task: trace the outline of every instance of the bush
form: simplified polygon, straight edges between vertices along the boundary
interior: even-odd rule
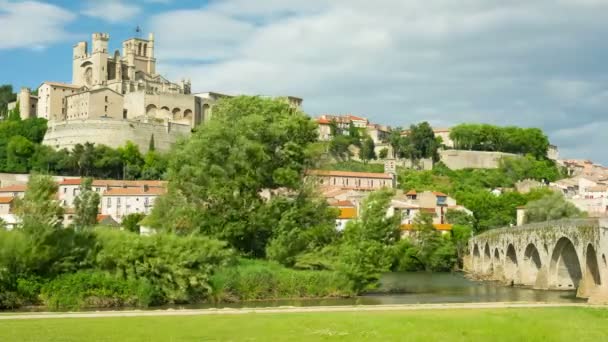
[[[226,244],[220,241],[200,236],[188,236],[184,237],[167,234],[159,234],[151,236],[141,236],[127,232],[98,230],[97,235],[100,246],[100,250],[97,256],[96,267],[112,274],[121,279],[131,279],[146,280],[156,289],[160,296],[158,301],[152,304],[194,302],[206,299],[211,289],[210,278],[217,268],[228,264],[233,256],[232,250],[226,248]]]
[[[64,274],[54,279],[43,286],[41,292],[41,296],[45,304],[50,308],[55,310],[72,309],[79,309],[85,307],[105,307],[136,306],[145,307],[152,303],[156,294],[154,289],[151,284],[144,280],[123,279],[116,277],[104,272],[94,271],[82,271],[72,274]]]
[[[128,215],[124,217],[121,224],[124,229],[124,230],[135,233],[139,233],[140,231],[140,227],[139,223],[145,216],[145,214],[141,213],[134,213]]]
[[[235,301],[292,298],[313,298],[326,297],[349,296],[353,294],[345,277],[334,271],[309,271],[288,269],[276,263],[271,262],[248,260],[243,260],[237,265],[221,269],[212,278],[214,301]]]

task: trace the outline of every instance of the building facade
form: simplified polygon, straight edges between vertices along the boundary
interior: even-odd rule
[[[347,189],[369,191],[384,188],[394,188],[396,184],[395,176],[393,174],[381,173],[357,172],[326,170],[309,170],[306,176],[313,177],[319,186],[324,187],[334,187],[342,189]]]

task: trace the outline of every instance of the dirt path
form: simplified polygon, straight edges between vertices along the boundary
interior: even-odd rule
[[[256,313],[256,314],[277,313],[353,312],[362,311],[398,311],[421,310],[466,309],[485,309],[518,308],[576,307],[585,307],[608,308],[608,306],[601,306],[582,303],[523,303],[501,302],[494,302],[490,303],[437,304],[376,305],[346,306],[288,307],[250,308],[233,309],[235,308],[216,309],[146,310],[124,311],[71,312],[63,313],[54,313],[50,312],[40,313],[28,313],[0,314],[0,320],[35,319],[78,318],[124,317],[159,316],[183,316],[206,315],[232,315]]]

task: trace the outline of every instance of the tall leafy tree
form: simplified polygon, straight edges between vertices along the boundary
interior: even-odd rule
[[[340,161],[349,160],[352,154],[349,148],[351,144],[351,140],[349,137],[342,135],[338,135],[331,140],[329,144],[329,152],[331,156]]]
[[[35,145],[29,140],[22,136],[18,135],[12,137],[9,141],[7,148],[7,163],[6,167],[9,171],[23,173],[27,172],[29,168],[30,161],[35,152]]]
[[[566,218],[574,218],[583,217],[584,215],[575,205],[567,201],[562,194],[555,192],[557,193],[552,193],[537,200],[529,202],[526,206],[526,210],[525,219],[527,223],[555,220]]]
[[[62,221],[63,209],[57,199],[57,194],[58,186],[51,177],[40,175],[31,175],[27,187],[24,198],[17,201],[16,208],[16,212],[21,220],[21,225],[24,230],[30,232],[37,232],[50,229],[59,229],[62,225]]]
[[[366,137],[363,141],[363,142],[360,149],[359,155],[360,159],[364,161],[366,163],[370,160],[378,158],[377,157],[375,151],[375,145],[371,137]]]
[[[428,122],[423,122],[417,125],[412,125],[410,128],[409,135],[408,135],[411,142],[413,148],[416,152],[416,157],[421,158],[432,158],[437,159],[437,151],[439,144],[435,136],[432,128]]]
[[[16,97],[16,95],[13,91],[13,89],[12,85],[8,84],[2,84],[4,85],[0,85],[0,116],[5,116],[7,113],[7,107],[8,103],[15,101]]]
[[[169,192],[165,198],[157,202],[151,216],[146,221],[151,225],[173,231],[186,232],[198,232],[225,240],[245,254],[256,256],[264,256],[268,242],[274,234],[273,229],[283,214],[271,210],[273,201],[267,199],[284,196],[290,198],[302,192],[304,172],[311,163],[309,149],[317,139],[316,124],[305,114],[293,110],[284,102],[256,97],[241,96],[221,101],[214,110],[214,115],[210,122],[194,133],[191,138],[174,149],[168,170]]]
[[[97,222],[97,216],[99,209],[100,197],[98,193],[92,190],[92,178],[84,178],[81,183],[79,195],[74,199],[75,215],[73,225],[78,229],[82,229],[94,226]]]

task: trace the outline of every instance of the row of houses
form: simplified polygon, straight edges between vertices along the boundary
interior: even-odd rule
[[[608,176],[601,174],[591,174],[585,175],[581,174],[574,177],[556,181],[549,184],[552,189],[562,193],[566,199],[582,211],[586,212],[591,217],[601,217],[608,216]]]
[[[343,115],[337,115],[323,114],[317,118],[319,136],[319,140],[324,141],[332,140],[332,132],[331,125],[336,124],[337,134],[348,135],[349,129],[351,125],[359,129],[364,130],[367,135],[371,137],[375,144],[387,143],[391,128],[388,126],[372,123],[367,119],[349,114]]]
[[[351,172],[343,171],[310,170],[308,174],[315,177],[323,195],[331,206],[339,210],[339,215],[336,221],[336,229],[342,231],[350,221],[359,218],[362,204],[370,191],[386,188],[396,188],[395,175],[390,173]],[[402,191],[397,191],[391,202],[386,214],[390,216],[399,215],[402,235],[409,235],[413,231],[415,218],[421,213],[427,213],[431,215],[436,229],[444,233],[451,233],[452,225],[447,222],[446,217],[448,210],[457,210],[472,214],[469,210],[462,206],[457,204],[456,200],[441,192],[431,191],[418,192],[413,190],[406,193]]]
[[[91,189],[100,195],[100,204],[98,221],[120,223],[125,216],[136,213],[149,214],[157,197],[165,193],[166,181],[140,181],[118,180],[93,180]],[[82,178],[66,178],[58,183],[57,199],[65,210],[63,221],[66,226],[73,222],[74,210],[74,201],[81,191]],[[19,222],[14,214],[15,198],[23,198],[27,189],[26,185],[13,185],[0,188],[0,216],[10,228]]]

